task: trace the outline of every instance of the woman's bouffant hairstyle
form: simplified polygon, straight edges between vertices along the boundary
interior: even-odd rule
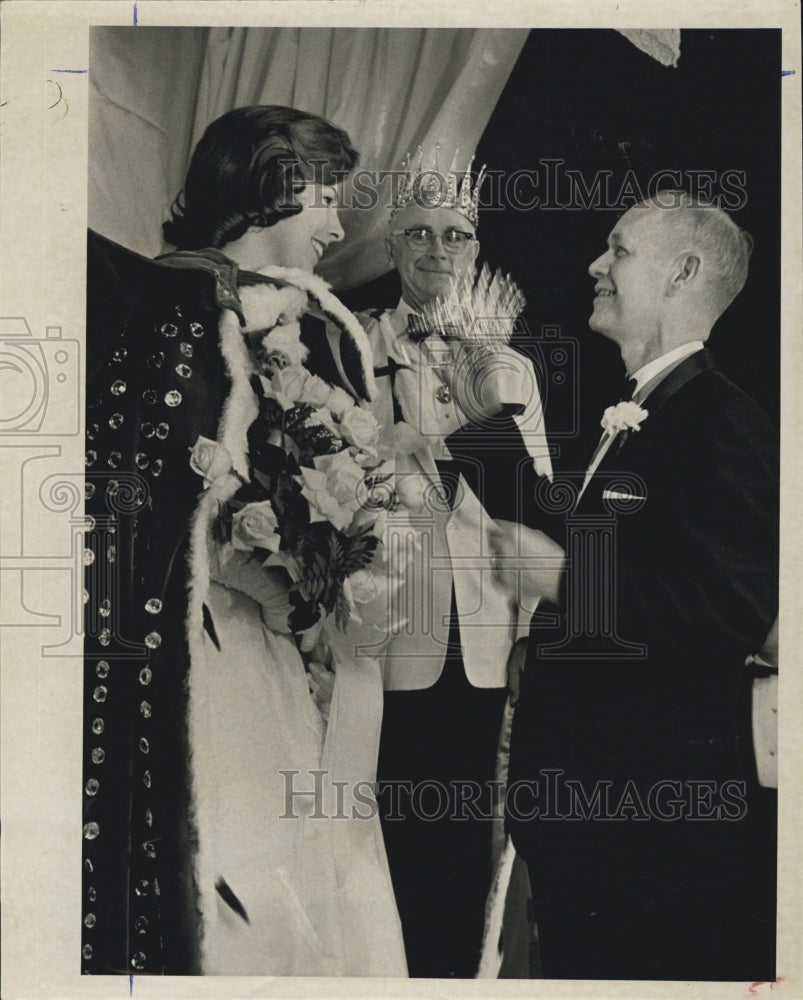
[[[183,190],[171,207],[171,219],[163,224],[164,238],[180,250],[194,250],[206,247],[219,249],[242,236],[252,226],[267,227],[302,210],[294,199],[294,192],[307,183],[334,185],[340,181],[356,166],[358,155],[346,133],[319,116],[280,106],[255,105],[232,110],[210,124],[194,150]]]

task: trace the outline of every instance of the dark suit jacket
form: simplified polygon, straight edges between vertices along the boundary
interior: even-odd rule
[[[777,613],[778,481],[776,436],[770,422],[757,405],[717,370],[709,353],[705,350],[688,357],[659,384],[643,405],[649,412],[639,431],[614,442],[566,524],[568,560],[559,625],[553,631],[534,625],[511,746],[510,783],[538,780],[537,801],[526,785],[515,806],[508,796],[508,823],[518,850],[533,865],[535,898],[580,895],[597,900],[674,891],[706,881],[736,879],[744,869],[750,838],[751,749],[748,742],[745,656],[760,647]],[[537,804],[540,818],[526,818]],[[621,495],[606,501],[604,491]]]

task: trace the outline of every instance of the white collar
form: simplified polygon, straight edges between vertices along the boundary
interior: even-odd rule
[[[682,360],[705,347],[703,341],[696,340],[684,344],[654,359],[639,369],[631,376],[636,382],[636,388],[633,395],[640,393],[644,387],[667,369],[673,367]]]

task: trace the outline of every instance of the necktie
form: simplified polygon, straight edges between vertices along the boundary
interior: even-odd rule
[[[636,391],[637,386],[637,382],[635,378],[631,378],[626,376],[620,388],[620,400],[624,401],[628,401],[632,399]]]

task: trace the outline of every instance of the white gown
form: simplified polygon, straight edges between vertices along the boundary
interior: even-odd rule
[[[195,785],[199,891],[203,910],[203,972],[216,975],[403,976],[407,974],[402,939],[377,811],[370,786],[375,779],[382,706],[382,683],[377,660],[337,656],[336,678],[327,726],[310,696],[303,663],[291,636],[274,632],[263,625],[259,606],[245,594],[211,582],[207,598],[220,649],[205,635],[203,665],[193,662],[193,768]]]

